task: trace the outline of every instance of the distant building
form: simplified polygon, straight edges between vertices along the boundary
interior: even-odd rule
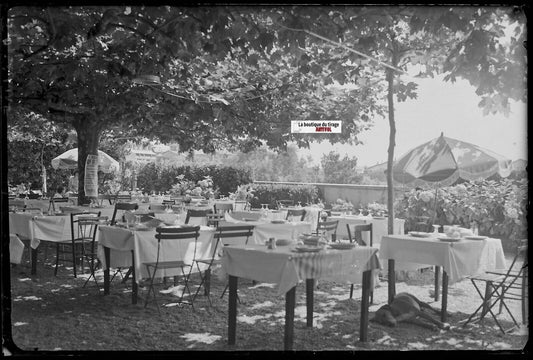
[[[179,154],[179,152],[171,150],[167,150],[158,154],[155,161],[158,163],[173,163],[182,160],[183,156]]]
[[[387,162],[383,162],[385,163],[380,163],[366,168],[365,171],[365,173],[370,174],[376,174],[374,173],[384,174],[387,169]]]
[[[150,150],[132,149],[131,149],[129,155],[128,153],[125,157],[126,162],[131,162],[141,164],[146,164],[152,162],[154,162],[156,158],[156,153]]]

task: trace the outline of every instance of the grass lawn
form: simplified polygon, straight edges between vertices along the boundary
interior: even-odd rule
[[[91,350],[153,351],[250,351],[283,349],[285,296],[277,296],[274,285],[261,283],[253,285],[250,280],[240,280],[236,346],[227,346],[227,325],[228,295],[220,298],[226,282],[213,275],[211,306],[203,295],[197,298],[194,311],[189,305],[176,305],[176,296],[160,294],[161,315],[153,303],[144,308],[143,299],[136,305],[131,305],[131,287],[129,283],[122,284],[118,275],[112,284],[110,296],[103,296],[103,289],[98,290],[92,281],[83,289],[86,276],[73,278],[71,268],[61,268],[57,277],[53,276],[53,268],[50,259],[43,265],[40,261],[37,276],[31,276],[28,261],[11,268],[11,329],[13,342],[20,350],[9,346],[10,352],[31,351],[62,351],[67,352]],[[480,303],[480,298],[468,279],[450,286],[448,303],[450,331],[430,330],[409,324],[401,324],[394,329],[370,322],[368,342],[359,343],[360,287],[356,285],[355,299],[349,299],[349,285],[326,282],[320,282],[315,290],[314,327],[306,328],[305,286],[301,283],[297,289],[294,337],[294,351],[324,351],[471,350],[485,350],[491,352],[520,353],[528,340],[527,327],[503,336],[490,316],[481,323],[463,328],[458,322],[467,318]],[[431,297],[433,289],[433,270],[426,270],[398,283],[397,292],[406,291],[440,309],[440,301],[435,303]],[[387,301],[387,283],[382,281],[374,290],[374,303],[370,308],[370,316]],[[515,314],[520,319],[520,303],[510,303]],[[102,271],[96,276],[103,287]],[[502,314],[505,325],[510,325],[508,319]],[[140,289],[140,294],[144,300],[145,290]]]

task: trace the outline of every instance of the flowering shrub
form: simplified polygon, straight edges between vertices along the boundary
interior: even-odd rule
[[[331,210],[334,211],[352,211],[354,210],[354,206],[351,202],[338,198],[332,205]]]
[[[213,182],[210,176],[204,176],[203,179],[196,182],[190,180],[186,180],[184,174],[180,174],[175,178],[179,181],[171,187],[170,191],[171,195],[182,196],[202,196],[207,199],[214,198],[215,194],[213,187]]]
[[[444,187],[437,190],[437,202],[435,207],[435,191],[412,190],[404,194],[403,198],[398,200],[395,205],[396,216],[406,219],[405,230],[410,230],[416,217],[426,216],[430,219],[435,218],[434,224],[447,225],[458,224],[463,227],[469,228],[473,221],[477,223],[480,234],[494,237],[520,239],[527,236],[526,210],[527,200],[527,179],[517,180],[503,179],[498,181],[488,180],[468,182],[454,186]]]
[[[235,192],[231,192],[229,193],[229,197],[230,199],[243,200],[248,200],[252,198],[253,198],[254,192],[253,185],[251,184],[247,184],[243,185],[239,185],[236,190]]]
[[[300,201],[302,205],[315,203],[319,197],[318,194],[318,188],[313,185],[294,185],[272,184],[254,184],[254,193],[252,198],[250,200],[251,208],[260,208],[262,204],[268,204],[272,208],[276,208],[276,200],[281,199],[292,199],[296,205]]]
[[[382,215],[387,213],[387,205],[378,203],[375,202],[367,204],[366,209],[371,215],[376,216],[382,216]]]

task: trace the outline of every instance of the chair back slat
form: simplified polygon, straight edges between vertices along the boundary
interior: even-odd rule
[[[160,227],[156,227],[156,233],[155,238],[159,240],[173,240],[198,238],[199,234],[200,226],[195,226],[193,227],[166,228]]]
[[[362,235],[363,232],[369,232],[369,236],[370,240],[369,242],[369,246],[373,246],[373,225],[374,224],[371,223],[367,224],[358,224],[353,226],[354,236],[353,238],[352,238],[349,224],[345,225],[347,226],[348,235],[350,243],[351,242],[356,242],[360,245],[365,246],[367,245],[365,241],[363,240]]]
[[[188,224],[191,218],[196,217],[196,218],[207,218],[207,215],[207,214],[212,213],[212,210],[210,209],[188,209],[185,221],[186,224]],[[207,221],[207,219],[206,219],[206,223]]]
[[[306,210],[304,209],[288,209],[287,211],[286,220],[291,220],[294,218],[298,219],[299,221],[303,221],[305,217],[306,213]]]
[[[331,240],[334,241],[336,240],[336,233],[339,221],[340,220],[332,220],[330,221],[319,221],[317,227],[317,234],[319,234],[323,231],[331,235]]]
[[[116,219],[118,211],[133,211],[138,209],[138,204],[136,203],[116,202],[115,201],[114,209],[111,220],[111,225],[113,225],[116,223],[117,219]]]
[[[224,213],[233,211],[233,204],[229,203],[216,203],[213,205],[214,211],[215,213],[219,213],[224,214]]]

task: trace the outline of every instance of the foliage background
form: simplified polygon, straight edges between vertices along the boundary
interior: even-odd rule
[[[403,197],[397,200],[395,212],[398,217],[406,219],[405,227],[406,231],[412,230],[416,217],[427,216],[431,220],[435,218],[434,224],[447,225],[457,224],[470,229],[472,220],[477,222],[480,234],[504,239],[518,239],[527,238],[528,183],[527,179],[505,179],[497,180],[488,180],[469,182],[447,187],[439,188],[437,200],[435,206],[435,190],[427,190],[413,189],[405,193]]]

